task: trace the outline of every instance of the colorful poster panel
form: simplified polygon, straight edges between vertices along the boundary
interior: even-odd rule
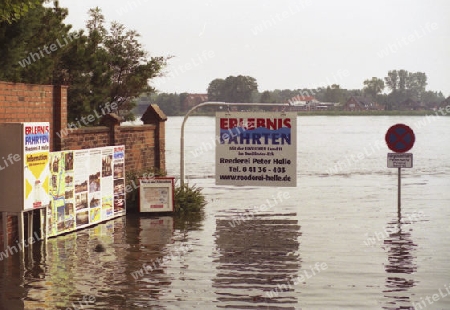
[[[114,215],[113,197],[114,185],[114,180],[113,171],[114,173],[113,164],[113,155],[114,151],[112,147],[106,147],[102,149],[102,172],[101,176],[102,192],[102,219],[105,220],[113,217]]]
[[[49,169],[50,173],[49,191],[50,201],[48,212],[49,220],[48,231],[48,235],[51,236],[71,231],[75,228],[75,216],[73,176],[73,151],[68,151],[66,152],[54,152],[50,153]]]
[[[125,146],[115,146],[114,149],[114,157],[113,155],[114,161],[114,216],[119,216],[125,214],[125,203],[126,199],[125,194]]]
[[[57,225],[58,221],[57,210],[57,205],[60,206],[59,201],[63,200],[65,194],[64,189],[65,188],[64,183],[63,169],[61,169],[62,157],[62,152],[52,152],[49,156],[49,164],[48,162],[50,176],[49,189],[50,201],[47,213],[48,220],[47,231],[48,236],[53,236],[57,235]]]
[[[74,175],[74,180],[76,217],[76,225],[77,229],[85,226],[89,225],[89,172],[90,172],[89,168],[90,160],[89,161],[90,151],[88,150],[78,150],[74,151]]]
[[[47,164],[49,159],[50,127],[48,122],[35,122],[31,123],[23,123],[24,129],[24,163],[25,167],[24,174],[24,210],[36,208],[41,208],[46,206],[50,203],[50,198],[48,194],[49,186],[49,173]]]
[[[112,146],[92,149],[50,153],[48,168],[50,176],[49,192],[51,199],[48,211],[48,237],[86,227],[117,216],[125,214],[125,186],[124,163],[124,146],[116,147]],[[118,168],[114,169],[117,162]]]
[[[89,224],[94,224],[100,222],[102,219],[101,215],[102,205],[102,184],[101,180],[102,166],[102,151],[99,147],[94,149],[90,149],[89,160],[89,190],[88,194],[89,208],[89,216],[90,214]]]

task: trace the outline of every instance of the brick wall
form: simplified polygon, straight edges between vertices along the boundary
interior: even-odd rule
[[[53,140],[55,140],[56,133],[67,126],[67,86],[39,85],[34,85],[19,83],[0,82],[0,122],[50,122],[50,126],[52,133]],[[55,150],[53,143],[55,141],[51,141],[50,146],[51,150]]]
[[[0,122],[49,122],[51,127],[51,136],[50,147],[52,151],[65,150],[73,150],[114,145],[126,145],[126,170],[137,170],[155,168],[161,171],[165,171],[165,123],[167,118],[157,105],[150,105],[143,116],[144,126],[120,126],[120,122],[114,122],[114,118],[109,115],[104,116],[106,126],[90,127],[84,127],[67,130],[67,86],[38,85],[4,82],[0,81]],[[14,244],[18,237],[18,216],[8,216],[9,245]],[[0,212],[0,252],[3,248],[3,224]]]
[[[150,167],[160,168],[157,162],[155,162],[155,125],[142,125],[144,126],[116,127],[116,144],[121,145],[121,144],[125,145],[126,155],[126,170],[133,170],[138,171]]]
[[[104,126],[90,127],[75,129],[68,133],[62,140],[62,150],[74,150],[115,145],[125,145],[126,155],[125,162],[126,166],[126,170],[133,170],[137,171],[149,168],[155,168],[165,171],[165,155],[154,156],[158,151],[155,141],[159,140],[162,145],[158,148],[164,150],[163,136],[156,137],[156,133],[157,125],[142,125],[140,126],[116,126],[108,127]]]
[[[97,127],[87,127],[76,129],[70,132],[69,132],[67,136],[63,137],[61,146],[61,150],[74,150],[90,148],[106,146],[110,145],[110,128],[103,126],[99,126]]]

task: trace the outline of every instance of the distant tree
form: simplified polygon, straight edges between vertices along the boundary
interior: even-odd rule
[[[422,93],[421,97],[421,101],[427,103],[433,103],[438,104],[442,102],[445,98],[442,92],[430,91],[426,91]]]
[[[324,92],[323,99],[324,102],[338,102],[342,103],[344,98],[343,93],[344,90],[339,87],[341,86],[337,84],[333,84],[333,85],[327,87]]]
[[[226,98],[229,102],[243,102],[241,103],[251,102],[251,96],[253,91],[257,90],[257,84],[256,80],[252,77],[239,75],[238,77],[230,76],[225,79],[224,86],[224,90]]]
[[[159,93],[156,99],[156,102],[161,109],[163,110],[166,115],[170,115],[170,116],[179,114],[181,110],[180,95],[176,93]]]
[[[399,82],[398,87],[400,94],[406,94],[407,82],[409,72],[403,69],[398,71]]]
[[[261,97],[260,102],[263,103],[272,103],[273,101],[272,102],[271,92],[269,91],[264,91],[261,95]]]
[[[283,102],[283,100],[281,96],[281,91],[280,89],[276,89],[270,92],[271,94],[271,98],[276,102]]]
[[[384,81],[378,78],[374,77],[372,79],[364,81],[364,85],[365,85],[363,90],[366,94],[370,96],[374,99],[376,99],[377,95],[378,94],[382,92],[384,88]]]
[[[224,79],[213,79],[215,80],[211,81],[208,87],[207,92],[208,96],[208,100],[213,101],[225,101],[224,84]]]
[[[299,93],[294,90],[286,89],[284,89],[279,92],[279,101],[274,101],[277,102],[282,103],[287,102],[294,97],[299,95]]]
[[[209,100],[214,101],[236,102],[235,103],[241,102],[243,103],[252,102],[252,95],[254,91],[257,91],[257,84],[256,80],[252,77],[239,75],[240,76],[228,76],[225,80],[221,79],[216,79],[211,82],[208,87],[208,96]]]
[[[391,102],[393,106],[409,98],[416,100],[422,100],[422,96],[425,92],[427,83],[427,77],[425,73],[421,72],[409,72],[406,70],[400,69],[402,70],[390,70],[384,80],[386,83],[387,88],[391,91],[388,96],[389,101]]]
[[[397,70],[391,70],[388,72],[388,76],[384,78],[385,84],[387,88],[388,88],[393,92],[397,91],[397,90],[399,86],[399,76]]]
[[[427,83],[427,77],[425,73],[421,72],[417,72],[413,73],[411,71],[408,75],[408,78],[406,83],[407,85],[407,96],[420,101],[422,95],[425,91],[425,90]]]

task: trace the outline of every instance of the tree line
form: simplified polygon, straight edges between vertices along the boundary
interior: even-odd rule
[[[410,72],[402,70],[390,70],[384,78],[374,77],[363,81],[363,87],[359,89],[343,89],[339,84],[333,84],[325,87],[297,89],[278,89],[259,92],[256,78],[248,76],[229,76],[224,79],[218,78],[210,82],[207,91],[208,101],[251,103],[292,103],[302,97],[312,97],[321,102],[330,102],[343,104],[352,96],[363,96],[380,104],[387,110],[396,109],[401,102],[410,99],[420,102],[438,104],[446,98],[441,92],[426,90],[427,82],[427,75],[422,72]],[[159,93],[140,100],[155,102],[169,115],[179,115],[187,111],[183,107],[183,103],[188,94],[184,93]],[[384,89],[389,91],[383,93]]]

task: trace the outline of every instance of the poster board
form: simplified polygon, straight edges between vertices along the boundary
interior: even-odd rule
[[[97,148],[56,152],[51,152],[49,165],[50,177],[49,192],[51,199],[47,212],[48,224],[48,236],[50,237],[87,227],[118,216],[125,214],[125,196],[120,205],[120,212],[115,212],[114,200],[116,195],[124,195],[124,190],[116,189],[116,185],[125,183],[125,146],[109,146]],[[120,166],[117,173],[115,167],[116,162]],[[115,159],[116,150],[119,154],[117,162]]]
[[[296,169],[297,153],[297,114],[293,112],[217,112],[216,117],[216,185],[257,186],[292,187],[296,187],[297,175]]]
[[[139,179],[139,212],[174,212],[174,177],[159,177],[157,178],[143,178]]]

